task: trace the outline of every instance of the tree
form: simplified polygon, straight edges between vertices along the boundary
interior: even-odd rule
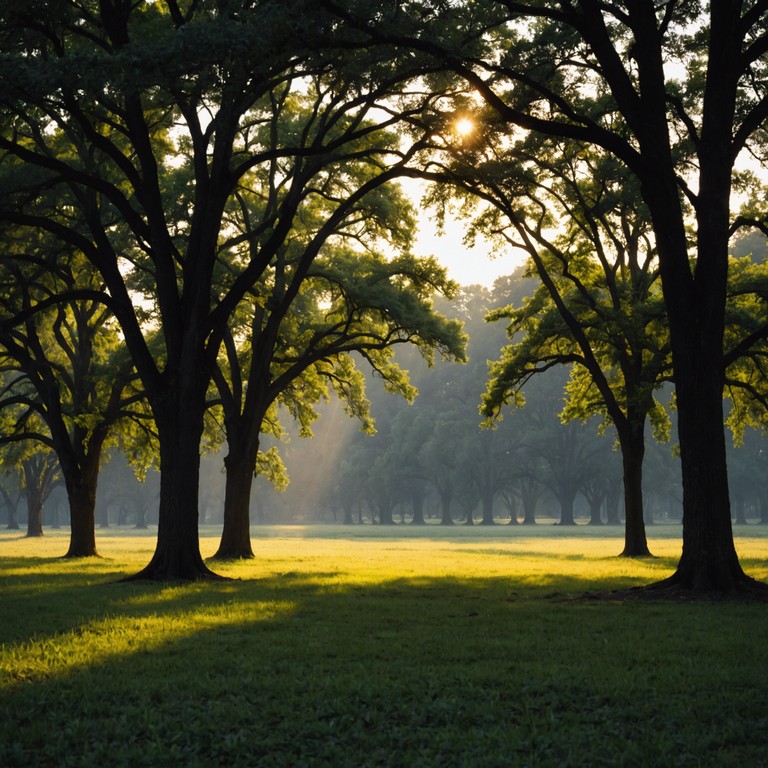
[[[330,384],[351,414],[359,418],[365,429],[372,430],[362,375],[351,356],[354,352],[386,381],[387,387],[411,400],[416,392],[392,356],[393,347],[406,343],[416,345],[430,362],[435,350],[448,357],[462,359],[464,341],[458,321],[447,321],[432,310],[432,295],[438,291],[450,296],[455,287],[433,259],[416,259],[407,252],[413,237],[413,214],[400,192],[390,185],[364,197],[346,209],[333,228],[325,227],[341,199],[373,178],[378,169],[352,159],[327,174],[321,199],[309,197],[297,216],[297,225],[275,258],[275,271],[281,278],[257,283],[236,313],[237,325],[226,330],[222,356],[214,373],[227,441],[225,506],[222,538],[216,557],[252,557],[249,530],[249,507],[254,469],[260,464],[274,467],[274,454],[258,454],[263,429],[279,433],[275,406],[280,403],[300,425],[303,437],[311,435],[310,425],[317,416],[313,404],[327,396]],[[268,188],[276,181],[271,175],[263,188],[253,181],[249,199],[242,198],[248,214],[236,222],[248,237],[262,226],[262,216],[269,214],[258,201],[280,197],[280,190]],[[318,251],[294,298],[285,300],[298,271],[305,268],[306,251]],[[283,163],[282,178],[290,174],[288,163]],[[386,256],[379,251],[386,246],[391,253]]]
[[[59,468],[55,454],[51,451],[42,450],[28,453],[21,459],[22,482],[26,499],[27,511],[27,537],[43,536],[42,516],[44,504],[59,479]]]
[[[528,130],[600,146],[616,158],[636,177],[653,225],[669,327],[677,397],[679,440],[684,492],[683,551],[674,575],[655,586],[657,591],[716,592],[765,591],[743,572],[734,547],[730,513],[723,418],[723,353],[729,240],[735,223],[729,207],[737,158],[746,151],[762,163],[768,100],[762,85],[768,51],[765,16],[767,5],[761,0],[750,3],[711,0],[707,3],[640,1],[622,5],[589,1],[526,3],[492,0],[480,3],[421,2],[405,9],[399,2],[380,10],[377,24],[358,24],[377,42],[428,52],[463,79],[472,91],[463,106],[481,100],[508,129],[510,142]],[[326,3],[344,16],[355,18],[356,3]],[[486,41],[486,53],[477,56],[477,41]]]
[[[0,408],[14,408],[19,416],[0,437],[4,442],[36,440],[55,452],[68,495],[71,531],[67,558],[97,555],[94,526],[97,483],[103,449],[120,418],[144,396],[131,388],[134,377],[133,365],[119,341],[116,324],[104,303],[90,299],[75,298],[77,289],[97,294],[101,287],[92,267],[78,254],[56,254],[57,244],[42,232],[31,242],[22,238],[18,244],[24,252],[7,251],[0,273],[0,362],[8,384],[0,398]],[[35,413],[40,429],[32,429],[29,413]]]
[[[500,234],[509,245],[530,254],[529,272],[542,280],[539,289],[519,307],[510,306],[489,313],[488,320],[507,320],[510,343],[492,368],[481,411],[489,420],[498,417],[504,404],[522,405],[521,388],[533,378],[557,365],[573,365],[563,418],[586,420],[597,414],[616,427],[624,465],[625,541],[623,556],[649,556],[643,514],[642,475],[646,421],[651,418],[657,438],[666,439],[669,421],[653,393],[672,373],[665,312],[658,278],[657,255],[648,217],[633,179],[610,156],[590,148],[534,135],[507,154],[493,148],[481,160],[472,149],[449,170],[462,186],[491,205],[473,226]],[[564,222],[556,232],[556,221]]]
[[[301,425],[304,436],[310,435],[310,425],[316,416],[312,405],[327,394],[329,382],[351,415],[359,417],[365,429],[372,429],[362,378],[350,354],[356,352],[384,379],[389,389],[412,399],[415,393],[402,370],[391,357],[392,347],[405,343],[417,344],[429,359],[435,349],[460,360],[463,355],[463,339],[459,323],[443,320],[432,311],[429,299],[434,290],[452,291],[443,271],[432,261],[403,256],[389,260],[370,254],[343,254],[336,251],[316,261],[291,312],[277,318],[257,302],[259,322],[252,322],[248,349],[261,352],[258,357],[246,351],[246,377],[240,371],[234,345],[229,345],[229,369],[234,388],[224,376],[216,376],[222,400],[228,447],[225,516],[219,557],[249,557],[248,512],[252,477],[256,466],[259,437],[272,406],[280,401]],[[273,338],[272,348],[265,350],[266,338]],[[270,330],[275,323],[280,329],[276,335]]]
[[[18,508],[22,497],[23,489],[20,481],[21,479],[17,471],[10,471],[5,470],[0,476],[0,493],[7,512],[7,529],[12,530],[19,530],[18,517]]]
[[[20,193],[53,188],[86,219],[87,233],[62,223],[61,211],[29,216],[19,204],[9,205],[2,216],[17,225],[45,229],[80,250],[97,268],[146,393],[159,439],[161,481],[157,546],[150,562],[135,578],[190,579],[215,577],[200,557],[198,535],[199,450],[209,385],[230,316],[259,280],[277,287],[274,300],[289,305],[296,297],[324,238],[308,249],[287,283],[276,262],[305,199],[323,195],[327,171],[355,160],[378,170],[378,174],[339,200],[322,233],[332,232],[347,210],[405,168],[409,156],[389,139],[375,143],[403,113],[390,113],[383,99],[396,90],[407,113],[409,98],[397,85],[404,79],[390,54],[363,48],[333,49],[335,27],[319,16],[317,5],[302,0],[179,4],[108,2],[82,4],[71,0],[50,8],[46,4],[4,5],[0,16],[2,113],[1,164],[7,169],[19,160],[30,171],[21,177],[8,172],[4,185]],[[249,178],[257,167],[272,175],[281,195],[266,202],[267,212],[258,228],[247,233],[226,229],[226,215],[248,191]],[[279,105],[305,99],[314,105],[303,123]],[[283,160],[294,162],[291,172],[283,176]],[[162,348],[155,350],[149,340],[159,336]],[[417,64],[401,59],[409,74]],[[278,126],[273,123],[275,113],[286,117]]]

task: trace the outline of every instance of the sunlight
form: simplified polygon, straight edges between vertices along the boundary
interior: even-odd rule
[[[454,126],[454,130],[458,137],[465,138],[474,132],[475,128],[474,122],[469,117],[461,117],[456,122]]]

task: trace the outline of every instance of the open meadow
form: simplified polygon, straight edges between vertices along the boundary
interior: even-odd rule
[[[68,531],[50,531],[41,539],[26,539],[11,530],[0,532],[0,766],[472,766],[768,766],[768,608],[765,604],[690,603],[584,598],[585,594],[649,583],[670,572],[680,552],[680,527],[654,526],[649,532],[654,561],[632,561],[615,557],[622,547],[620,529],[490,527],[253,527],[255,560],[212,567],[232,580],[180,585],[117,582],[146,564],[154,545],[153,532],[99,531],[100,559],[64,561]],[[747,572],[768,581],[768,529],[752,526],[737,528],[737,546]],[[205,528],[200,543],[205,557],[216,549],[218,530]]]

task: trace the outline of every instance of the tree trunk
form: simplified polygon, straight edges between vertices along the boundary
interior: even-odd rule
[[[65,557],[92,557],[97,555],[95,532],[95,511],[101,449],[99,445],[94,447],[80,463],[71,462],[61,453],[60,459],[70,510],[70,544]],[[103,515],[107,515],[106,504]]]
[[[158,529],[156,549],[148,565],[137,574],[127,577],[127,581],[138,580],[173,581],[221,578],[208,569],[202,559],[199,548],[198,505],[200,465],[200,442],[202,434],[207,377],[198,373],[187,376],[184,386],[169,387],[162,397],[157,395],[153,406],[160,446],[160,494],[158,516]]]
[[[675,372],[678,391],[678,428],[680,440],[683,486],[683,551],[675,573],[659,585],[700,592],[725,592],[734,591],[751,582],[741,569],[734,545],[729,500],[722,404],[722,377],[717,366],[697,363],[695,353],[676,365]]]
[[[43,507],[43,501],[40,494],[34,489],[27,491],[27,528],[26,537],[38,537],[43,535],[42,515]]]
[[[734,499],[733,507],[734,523],[743,525],[747,524],[746,513],[746,507],[745,496],[742,494],[737,494]]]
[[[520,497],[523,510],[523,525],[536,525],[535,515],[539,497],[539,492],[532,481],[523,479],[520,484]]]
[[[486,526],[494,525],[495,524],[493,512],[493,504],[495,496],[492,492],[487,492],[482,494],[482,518],[480,524]]]
[[[239,450],[232,445],[224,461],[226,470],[223,530],[219,546],[214,559],[249,559],[254,557],[250,536],[250,501],[255,465],[255,455],[251,451]]]
[[[619,509],[623,490],[623,482],[621,486],[617,483],[612,482],[609,487],[606,499],[606,525],[620,525],[621,521]]]
[[[574,514],[575,491],[568,490],[558,496],[558,500],[560,504],[560,518],[559,525],[568,526],[576,525]]]
[[[12,530],[19,530],[18,515],[18,509],[17,505],[9,505],[7,508],[8,516],[8,520],[7,529]]]
[[[424,512],[424,499],[423,494],[419,492],[412,493],[413,518],[411,523],[414,525],[425,525]]]
[[[135,528],[137,529],[144,530],[148,528],[147,519],[147,506],[143,500],[136,505],[136,521]]]
[[[443,491],[439,492],[441,507],[441,519],[440,524],[446,526],[455,525],[451,513],[451,507],[452,495],[447,492]]]
[[[588,524],[592,526],[599,526],[603,524],[602,513],[603,502],[606,497],[597,495],[590,500],[590,519]]]
[[[70,510],[70,524],[71,528],[69,548],[65,556],[69,558],[90,557],[97,556],[95,532],[95,514],[96,488],[95,477],[92,483],[84,477],[77,480],[65,480]]]
[[[379,524],[389,526],[394,525],[393,512],[393,507],[388,501],[384,501],[378,504],[379,516]]]
[[[650,557],[645,527],[643,491],[642,486],[644,451],[645,453],[644,432],[644,424],[625,430],[621,430],[619,434],[622,458],[625,517],[625,544],[621,556],[628,557]]]
[[[666,87],[654,19],[646,8],[635,7],[649,23],[650,32],[635,49],[644,99],[643,121],[638,123],[640,149],[646,161],[642,183],[643,197],[651,212],[659,253],[659,265],[670,333],[678,415],[678,429],[683,487],[683,551],[675,573],[654,587],[703,593],[731,592],[757,585],[742,572],[734,546],[729,500],[722,399],[724,382],[723,349],[728,263],[731,184],[734,158],[733,129],[740,69],[742,65],[743,30],[737,5],[721,1],[709,3],[709,52],[698,149],[699,171],[695,210],[697,227],[696,262],[691,264],[678,180],[668,138]]]
[[[27,510],[27,537],[38,537],[43,535],[43,506],[52,486],[52,478],[47,471],[49,458],[38,455],[24,461],[23,468],[25,483],[25,491]]]

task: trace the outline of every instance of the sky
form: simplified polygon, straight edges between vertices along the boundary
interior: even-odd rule
[[[511,274],[525,259],[511,250],[507,255],[490,257],[492,247],[479,237],[471,250],[463,242],[468,222],[451,219],[449,213],[446,217],[442,233],[438,233],[435,211],[431,210],[423,204],[422,199],[426,186],[423,182],[407,179],[400,182],[402,188],[411,199],[417,213],[418,231],[413,247],[414,254],[421,257],[433,256],[448,269],[449,277],[462,285],[478,284],[491,288],[497,277]]]
[[[466,224],[458,221],[446,221],[443,234],[439,234],[428,211],[421,211],[419,229],[413,252],[419,256],[434,256],[448,269],[449,277],[463,285],[480,284],[490,288],[497,277],[510,274],[522,263],[523,259],[512,251],[502,256],[489,257],[490,246],[479,240],[471,250],[462,242]]]

